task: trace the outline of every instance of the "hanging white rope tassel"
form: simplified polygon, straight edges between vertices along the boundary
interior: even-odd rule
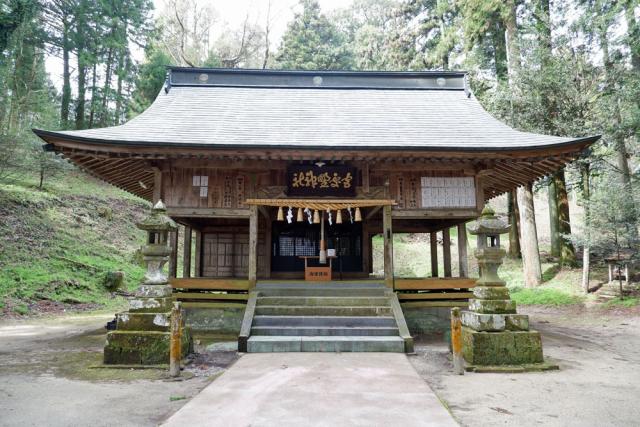
[[[329,225],[332,225],[332,214],[330,210],[328,209],[327,208],[328,217],[328,221]]]
[[[288,210],[286,217],[288,223],[290,224],[292,223],[293,215],[292,207],[289,207]]]
[[[309,208],[305,208],[303,212],[307,214],[309,224],[312,225],[313,223],[313,216],[311,210]]]

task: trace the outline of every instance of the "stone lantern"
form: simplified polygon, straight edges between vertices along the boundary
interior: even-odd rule
[[[169,244],[169,232],[173,232],[177,229],[177,225],[166,213],[166,208],[162,201],[158,201],[149,214],[144,220],[136,224],[138,228],[147,232],[147,242],[142,251],[147,268],[146,274],[138,292],[146,296],[145,291],[150,286],[168,286],[168,281],[167,277],[162,270],[163,266],[168,262],[171,251]],[[160,290],[156,288],[150,289],[155,292]]]
[[[539,332],[529,330],[528,316],[517,314],[515,302],[511,300],[506,283],[497,274],[506,252],[500,245],[500,235],[508,232],[510,228],[509,224],[497,217],[488,205],[483,211],[480,218],[470,226],[470,234],[476,235],[478,244],[475,253],[479,266],[480,276],[473,291],[473,298],[469,300],[469,311],[462,311],[462,325],[463,355],[467,363],[473,366],[487,366],[539,364],[543,362],[541,338]]]
[[[159,200],[146,218],[136,225],[147,233],[146,243],[142,250],[147,269],[143,281],[133,296],[129,300],[129,311],[116,314],[116,329],[108,332],[104,353],[104,364],[137,365],[150,365],[165,364],[169,362],[170,328],[171,309],[173,304],[172,289],[162,269],[168,260],[171,253],[169,242],[169,233],[177,229],[176,223],[166,214],[166,206]],[[184,357],[190,346],[190,331],[184,330],[182,347]]]

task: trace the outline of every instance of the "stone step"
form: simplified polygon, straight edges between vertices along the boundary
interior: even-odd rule
[[[276,327],[281,326],[302,327],[396,327],[396,322],[394,316],[298,316],[276,315],[255,315],[253,321],[253,326],[272,326]]]
[[[357,296],[350,296],[263,296],[257,298],[257,305],[278,305],[301,306],[384,306],[389,305],[389,299],[385,296]]]
[[[333,297],[381,297],[385,296],[385,288],[351,288],[329,287],[321,287],[299,288],[258,288],[259,294],[260,296],[271,297],[275,297],[279,296],[284,297],[292,297],[296,296],[303,297],[320,297],[324,296]]]
[[[255,315],[281,315],[304,316],[386,316],[393,314],[390,306],[302,306],[280,305],[257,305],[255,311]]]
[[[254,326],[251,330],[251,336],[398,336],[399,332],[397,327],[342,327],[338,326],[320,327],[314,327],[304,326],[300,327],[282,326]]]
[[[270,352],[393,352],[404,353],[404,342],[399,336],[335,336],[331,337],[309,336],[251,336],[248,340],[248,345],[247,349],[249,353]]]

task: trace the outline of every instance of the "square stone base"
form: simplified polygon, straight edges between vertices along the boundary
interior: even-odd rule
[[[106,344],[104,348],[104,364],[131,365],[156,365],[169,363],[170,345],[170,332],[150,331],[135,331],[118,330],[108,332],[107,337]],[[189,328],[184,328],[182,336],[182,357],[185,357],[189,353],[191,341]]]
[[[479,332],[463,326],[462,333],[463,355],[466,362],[471,365],[484,366],[511,365],[542,363],[544,361],[540,334],[536,331],[513,331],[491,332]]]

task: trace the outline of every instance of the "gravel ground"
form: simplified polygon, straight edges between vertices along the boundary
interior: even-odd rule
[[[499,374],[483,373],[468,373],[463,376],[453,375],[448,349],[442,338],[429,337],[418,340],[417,351],[418,355],[410,358],[414,366],[444,402],[461,425],[468,426],[598,426],[636,426],[640,424],[640,408],[636,403],[640,390],[640,318],[636,309],[615,312],[573,307],[546,309],[529,307],[518,310],[531,316],[532,328],[542,332],[545,357],[558,364],[561,370],[539,373]]]
[[[564,307],[556,309],[525,308],[520,311],[531,315],[532,327],[542,332],[545,356],[560,365],[560,370],[542,373],[506,374],[484,374],[468,373],[462,377],[453,374],[446,344],[441,337],[418,337],[416,346],[418,355],[408,357],[414,367],[448,407],[460,424],[467,426],[635,426],[640,424],[640,407],[635,402],[640,394],[640,307],[613,312],[592,308]],[[234,362],[238,357],[232,345],[216,344],[194,357],[185,371],[190,380],[169,381],[164,370],[120,370],[99,368],[105,336],[104,325],[110,316],[79,316],[0,323],[0,426],[46,425],[51,426],[87,425],[100,426],[113,425],[126,426],[155,425],[169,417]]]
[[[174,413],[237,359],[237,352],[226,348],[194,356],[183,374],[188,379],[177,381],[167,378],[166,371],[153,369],[136,370],[100,368],[105,335],[104,324],[113,316],[83,316],[4,322],[0,324],[0,426],[115,426],[154,426]]]

